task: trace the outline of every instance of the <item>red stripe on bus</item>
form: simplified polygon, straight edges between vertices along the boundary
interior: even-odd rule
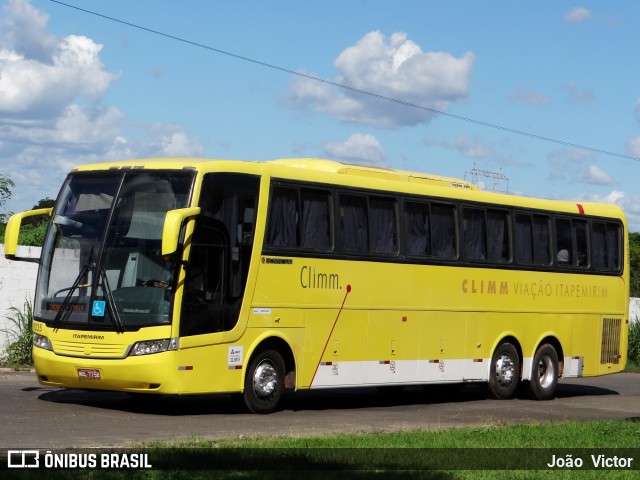
[[[335,320],[326,342],[315,370],[311,381],[310,386],[312,386],[319,367],[320,366],[327,347],[336,325],[342,311],[348,295],[351,291],[351,286],[349,283],[346,288],[346,292],[341,306],[338,312]]]

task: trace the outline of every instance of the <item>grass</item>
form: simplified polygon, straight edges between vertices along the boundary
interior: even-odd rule
[[[193,439],[177,442],[156,442],[137,445],[117,452],[148,453],[153,470],[68,470],[10,471],[21,475],[6,478],[29,479],[59,479],[63,478],[131,480],[190,479],[229,479],[266,480],[303,478],[307,480],[338,478],[342,480],[385,479],[465,480],[470,479],[633,479],[638,478],[638,470],[551,470],[546,467],[553,454],[559,457],[583,458],[585,467],[591,465],[590,454],[624,457],[634,457],[635,468],[640,468],[640,422],[630,420],[577,423],[497,426],[427,431],[363,434],[349,434],[315,437],[265,437],[224,440]]]
[[[640,373],[640,365],[636,362],[628,358],[627,363],[624,372],[629,373]]]

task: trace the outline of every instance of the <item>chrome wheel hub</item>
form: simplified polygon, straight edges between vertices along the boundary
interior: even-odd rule
[[[513,381],[516,374],[515,370],[515,366],[513,361],[507,354],[502,354],[496,363],[496,372],[495,372],[498,383],[503,386],[507,386],[511,385]]]
[[[538,364],[537,369],[538,381],[539,385],[543,388],[547,388],[551,386],[554,380],[555,376],[554,366],[553,363],[548,355],[545,355]]]
[[[272,394],[276,390],[278,379],[277,373],[273,365],[266,361],[260,363],[256,369],[253,376],[253,388],[255,393],[260,397],[266,397]]]

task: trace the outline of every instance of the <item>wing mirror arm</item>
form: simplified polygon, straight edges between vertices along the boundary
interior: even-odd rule
[[[23,212],[12,215],[7,223],[5,231],[5,248],[4,252],[6,257],[10,259],[17,260],[34,261],[31,259],[16,257],[20,228],[23,219],[32,216],[44,215],[51,216],[53,208],[43,208]]]
[[[193,207],[189,208],[171,210],[166,213],[163,228],[161,254],[164,255],[171,255],[177,252],[180,233],[183,223],[186,219],[199,215],[202,210],[198,207]]]

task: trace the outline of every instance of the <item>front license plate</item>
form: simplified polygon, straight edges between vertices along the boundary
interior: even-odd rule
[[[99,370],[97,369],[90,369],[78,368],[77,371],[78,377],[79,379],[96,380],[100,380],[101,378],[101,374]]]

